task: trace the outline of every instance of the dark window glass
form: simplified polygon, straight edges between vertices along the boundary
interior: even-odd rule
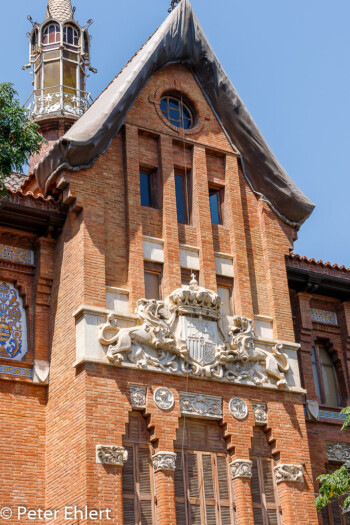
[[[177,214],[178,222],[183,223],[188,223],[187,195],[186,180],[186,176],[177,174],[175,174],[175,182],[176,196]]]
[[[72,27],[73,26],[65,26],[63,32],[63,39],[64,43],[70,44],[76,46],[78,46],[79,40],[79,35],[77,29]]]
[[[213,189],[209,188],[209,195],[211,215],[211,222],[214,224],[223,224],[222,210],[223,198],[223,190]]]
[[[146,299],[154,299],[158,300],[162,297],[160,297],[161,293],[161,275],[158,273],[145,271],[144,275],[145,281],[145,293]]]
[[[193,114],[189,107],[181,100],[175,97],[170,96],[166,96],[161,99],[160,106],[162,113],[167,120],[173,125],[177,127],[181,127],[185,129],[191,129],[194,124]]]
[[[47,26],[46,26],[43,31],[43,44],[49,44],[56,43],[60,42],[60,26],[57,24],[52,24]]]
[[[312,350],[312,369],[316,393],[319,398],[321,403],[333,406],[339,406],[340,404],[339,388],[336,371],[332,358],[326,348],[320,345],[316,345]]]
[[[151,181],[151,175],[147,173],[140,172],[140,187],[141,201],[141,205],[144,206],[152,207]]]

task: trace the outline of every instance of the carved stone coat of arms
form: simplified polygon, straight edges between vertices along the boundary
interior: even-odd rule
[[[107,321],[100,329],[99,340],[101,344],[107,346],[107,359],[119,366],[131,366],[170,373],[209,378],[216,380],[261,385],[265,384],[275,385],[280,388],[285,387],[287,383],[285,375],[289,369],[287,354],[281,352],[283,345],[277,344],[270,351],[256,347],[252,323],[248,318],[234,316],[232,326],[224,327],[221,312],[221,299],[216,293],[199,286],[194,276],[190,284],[174,291],[165,302],[161,301],[141,299],[138,303],[136,313],[139,319],[139,324],[129,328],[118,328],[117,315],[110,314]]]

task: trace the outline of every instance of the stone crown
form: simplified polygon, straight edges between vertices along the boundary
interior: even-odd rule
[[[174,310],[177,309],[179,315],[187,315],[192,314],[200,316],[210,317],[216,319],[220,316],[221,300],[220,296],[216,293],[200,286],[192,273],[192,279],[189,285],[183,287],[176,290],[169,296],[170,310]]]

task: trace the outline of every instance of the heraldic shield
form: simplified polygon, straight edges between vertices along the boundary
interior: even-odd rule
[[[199,317],[190,317],[182,315],[179,319],[176,331],[179,338],[186,342],[186,346],[189,354],[192,359],[201,365],[207,365],[212,363],[215,359],[218,345],[224,341],[219,341],[217,322]]]

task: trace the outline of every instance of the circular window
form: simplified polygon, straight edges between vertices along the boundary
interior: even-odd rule
[[[194,124],[194,120],[193,113],[189,107],[180,99],[174,96],[168,95],[162,97],[160,103],[160,108],[163,115],[171,124],[179,128],[182,128],[186,130],[193,128]]]

